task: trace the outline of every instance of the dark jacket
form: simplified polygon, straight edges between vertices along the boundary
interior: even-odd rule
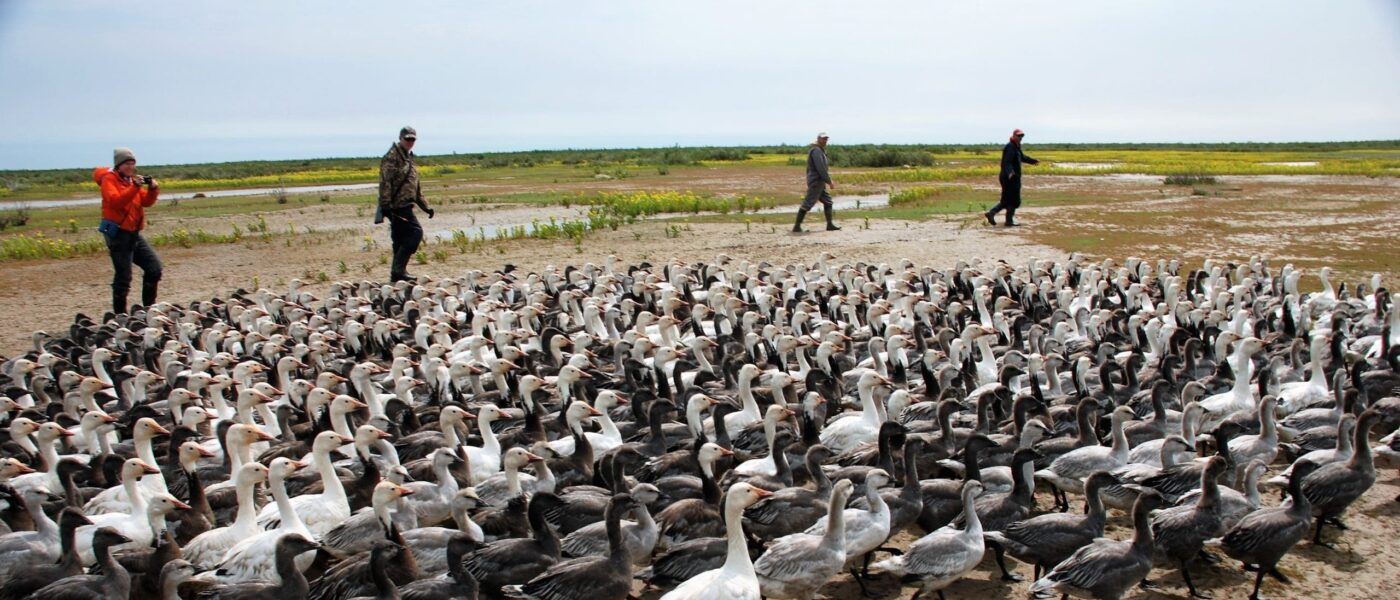
[[[820,146],[814,145],[809,149],[806,176],[808,187],[820,186],[824,184],[830,184],[832,181],[829,173],[827,156],[824,150]]]
[[[378,194],[378,201],[384,208],[393,209],[408,207],[416,204],[423,205],[414,153],[405,150],[396,142],[382,158]]]
[[[1021,163],[1038,164],[1039,161],[1024,154],[1021,150],[1020,146],[1014,143],[1008,142],[1003,149],[999,178],[1004,182],[1012,178],[1013,174],[1018,180],[1022,171]]]

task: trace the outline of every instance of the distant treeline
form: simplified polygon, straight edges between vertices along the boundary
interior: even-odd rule
[[[528,167],[543,164],[585,165],[691,165],[706,161],[744,161],[759,155],[789,155],[787,164],[802,165],[806,145],[771,145],[764,146],[684,147],[609,149],[578,149],[446,154],[419,157],[419,165],[442,167]],[[258,161],[171,165],[142,165],[140,171],[153,177],[175,180],[222,180],[287,175],[312,171],[327,175],[337,171],[358,172],[378,168],[379,156],[367,157]],[[1034,151],[1082,150],[1129,151],[1274,152],[1298,152],[1389,151],[1400,150],[1400,140],[1373,141],[1256,143],[1252,142],[1179,144],[1121,143],[1068,144],[1040,143],[1033,145]],[[937,156],[955,154],[989,154],[1000,150],[1001,144],[833,144],[828,150],[832,165],[846,167],[933,166]],[[91,182],[91,168],[42,170],[0,170],[0,181],[12,191],[21,188],[73,186]]]

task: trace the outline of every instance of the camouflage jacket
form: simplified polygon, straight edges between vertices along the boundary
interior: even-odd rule
[[[406,151],[396,142],[384,156],[381,162],[378,197],[378,203],[387,208],[401,208],[411,206],[416,203],[421,204],[421,191],[418,173],[414,162],[415,156],[410,152]]]

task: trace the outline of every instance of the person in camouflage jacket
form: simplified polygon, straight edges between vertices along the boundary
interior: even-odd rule
[[[390,282],[417,279],[406,271],[408,262],[417,251],[423,239],[423,230],[413,209],[416,204],[432,219],[436,213],[424,200],[412,150],[416,142],[416,131],[411,127],[403,127],[400,132],[399,139],[382,158],[378,197],[378,214],[389,221],[393,251],[390,275]]]

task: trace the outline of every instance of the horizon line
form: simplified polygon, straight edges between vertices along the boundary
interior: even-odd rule
[[[566,152],[613,152],[635,150],[698,149],[729,148],[734,149],[801,148],[814,142],[794,143],[785,142],[765,144],[679,144],[655,146],[629,145],[580,147],[566,146],[512,150],[504,149],[457,151],[428,154],[414,154],[420,158],[432,158],[471,155],[491,155]],[[1039,141],[1027,143],[1030,147],[1185,146],[1235,145],[1278,146],[1309,144],[1337,145],[1400,144],[1400,138],[1386,139],[1303,139],[1287,141],[1183,141],[1171,142],[1149,141],[1111,141],[1077,142]],[[251,159],[173,163],[142,163],[148,167],[174,167],[262,162],[271,163],[309,161],[375,159],[377,155],[306,156],[289,158]],[[842,146],[909,147],[967,147],[1002,146],[1004,141],[985,141],[981,142],[871,142],[833,143],[828,145],[838,148]],[[0,169],[0,173],[59,171],[92,168],[87,166]]]

